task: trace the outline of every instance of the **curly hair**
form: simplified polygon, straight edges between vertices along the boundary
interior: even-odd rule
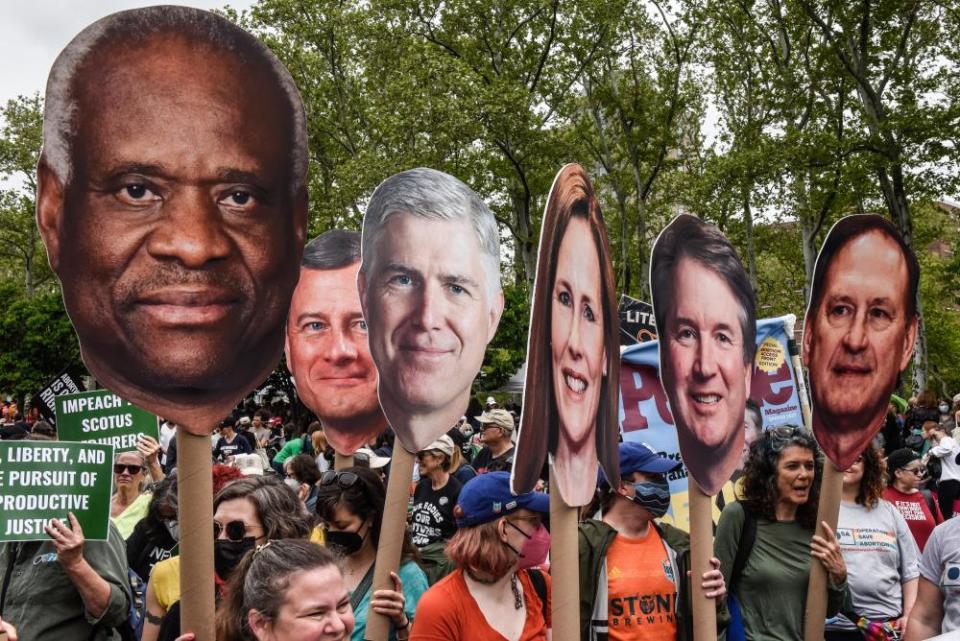
[[[807,502],[797,508],[796,519],[803,527],[815,529],[823,461],[820,451],[811,433],[795,426],[785,426],[765,431],[751,446],[744,470],[742,487],[738,497],[745,502],[754,514],[772,520],[776,520],[776,507],[779,500],[777,465],[783,452],[788,447],[795,446],[809,450],[814,456],[815,474]]]
[[[856,503],[871,509],[876,507],[886,486],[886,462],[880,455],[878,451],[871,442],[862,453],[863,474],[856,498]]]

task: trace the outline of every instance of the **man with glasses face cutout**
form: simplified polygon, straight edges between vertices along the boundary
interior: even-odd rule
[[[921,463],[919,455],[909,448],[904,448],[892,452],[887,459],[887,467],[890,483],[881,496],[896,507],[904,517],[919,548],[923,550],[935,526],[943,521],[943,517],[937,504],[928,490],[920,487],[925,475],[925,468]]]

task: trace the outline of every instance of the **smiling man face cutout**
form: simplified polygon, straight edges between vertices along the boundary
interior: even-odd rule
[[[741,262],[734,248],[717,228],[689,215],[680,215],[660,233],[653,250],[651,262],[651,287],[660,344],[660,378],[668,397],[683,460],[694,480],[706,494],[714,495],[731,476],[738,464],[743,447],[745,406],[750,387],[755,349],[755,297]]]
[[[199,434],[205,434],[276,366],[283,340],[283,324],[296,280],[306,224],[306,143],[303,107],[289,74],[263,44],[228,21],[207,12],[180,7],[153,7],[114,14],[86,28],[58,57],[48,81],[44,119],[44,146],[38,170],[38,225],[52,267],[60,279],[66,308],[77,333],[84,363],[99,382],[127,400]]]
[[[827,235],[817,260],[803,337],[803,358],[809,370],[814,434],[827,457],[841,470],[847,470],[882,426],[891,394],[896,388],[899,375],[907,366],[912,356],[918,324],[915,301],[919,279],[919,266],[913,253],[890,222],[878,215],[856,215],[841,219]]]

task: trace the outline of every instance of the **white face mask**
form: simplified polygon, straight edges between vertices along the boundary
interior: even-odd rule
[[[175,541],[179,541],[179,525],[178,521],[174,520],[164,520],[163,522],[170,535]]]
[[[294,478],[289,478],[284,479],[284,483],[294,491],[299,491],[301,483]]]
[[[949,411],[949,405],[945,404],[941,404],[939,407],[941,414],[947,414]]]

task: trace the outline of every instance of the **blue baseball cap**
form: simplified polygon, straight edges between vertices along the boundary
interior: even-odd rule
[[[681,461],[675,461],[659,454],[649,444],[634,442],[621,442],[619,446],[619,466],[621,475],[628,475],[638,471],[647,473],[664,474],[674,471],[682,466]],[[600,482],[607,482],[601,469],[598,475]]]
[[[545,493],[533,492],[516,495],[510,491],[510,472],[489,472],[470,479],[461,490],[454,512],[457,527],[475,526],[507,515],[519,509],[525,509],[545,514],[549,514],[549,498]]]

